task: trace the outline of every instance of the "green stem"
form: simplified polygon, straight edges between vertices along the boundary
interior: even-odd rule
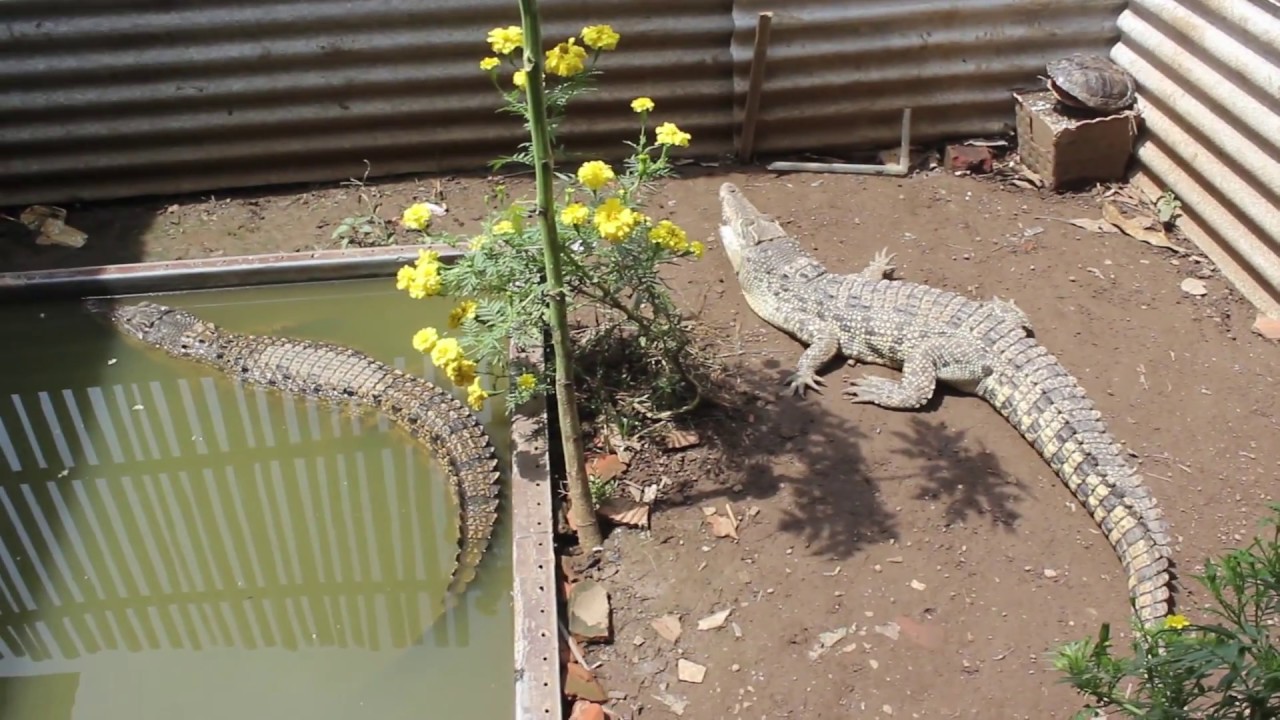
[[[523,37],[523,50],[527,71],[526,96],[537,192],[537,214],[542,232],[544,261],[549,293],[548,299],[555,369],[555,384],[568,491],[571,503],[570,517],[577,531],[580,545],[589,549],[600,547],[603,541],[590,491],[589,480],[586,469],[582,430],[574,385],[574,359],[569,334],[566,301],[561,265],[560,246],[554,214],[553,162],[546,102],[540,21],[536,0],[519,0]]]

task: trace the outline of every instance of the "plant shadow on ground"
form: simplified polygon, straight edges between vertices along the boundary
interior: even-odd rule
[[[994,453],[969,441],[966,430],[946,427],[936,411],[950,391],[942,390],[923,408],[910,413],[854,404],[839,394],[838,380],[842,372],[862,373],[866,368],[840,369],[825,374],[827,383],[820,396],[810,391],[802,399],[788,394],[783,384],[792,367],[767,357],[725,365],[708,384],[713,399],[679,424],[697,432],[701,445],[682,459],[681,454],[647,446],[632,462],[628,478],[637,484],[666,483],[656,509],[680,504],[701,505],[722,501],[738,503],[771,499],[778,531],[801,539],[811,553],[847,559],[866,547],[900,537],[897,505],[909,500],[940,504],[944,524],[966,523],[980,517],[1009,532],[1021,516],[1016,506],[1028,493],[1027,486],[1005,473]],[[875,416],[874,424],[885,429],[869,431],[861,418]]]

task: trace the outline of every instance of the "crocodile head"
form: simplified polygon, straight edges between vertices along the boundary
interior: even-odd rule
[[[218,330],[216,326],[183,310],[155,303],[145,301],[134,305],[91,305],[92,309],[106,316],[115,326],[128,335],[148,344],[158,347],[175,356],[196,359],[215,353]]]
[[[744,262],[762,265],[761,260],[778,253],[779,249],[774,241],[781,241],[790,249],[790,238],[773,218],[759,211],[735,184],[726,182],[720,187],[719,196],[721,201],[722,217],[719,233],[722,244],[735,272],[741,274]]]

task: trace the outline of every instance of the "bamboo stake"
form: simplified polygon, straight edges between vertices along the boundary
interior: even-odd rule
[[[554,214],[553,162],[544,88],[544,64],[539,13],[536,0],[519,0],[523,37],[523,52],[527,75],[526,92],[537,193],[537,215],[542,234],[554,363],[556,396],[570,506],[569,512],[582,546],[591,550],[601,546],[603,541],[590,491],[574,382],[574,360],[567,318],[566,295],[563,284],[559,239]]]

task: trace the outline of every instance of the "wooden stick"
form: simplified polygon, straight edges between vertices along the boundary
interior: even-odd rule
[[[750,69],[749,84],[738,149],[738,159],[742,162],[749,162],[753,155],[756,127],[758,118],[773,12],[762,12],[758,14],[753,53]]]

